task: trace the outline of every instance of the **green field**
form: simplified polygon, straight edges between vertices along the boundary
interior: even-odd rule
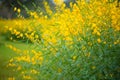
[[[24,43],[16,42],[6,41],[8,40],[4,39],[4,36],[0,36],[0,80],[8,80],[9,77],[11,77],[19,75],[19,73],[16,73],[13,68],[9,67],[6,66],[8,65],[10,58],[11,60],[11,58],[16,56],[16,53],[12,50],[5,46],[5,44],[10,44],[17,47],[21,49],[25,49],[31,46],[29,45]]]

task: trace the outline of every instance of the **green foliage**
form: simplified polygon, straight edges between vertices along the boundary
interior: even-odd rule
[[[61,2],[56,3],[56,10],[55,14],[50,8],[49,6],[45,1],[45,9],[46,14],[41,13],[27,10],[30,16],[29,20],[23,18],[16,20],[10,21],[10,22],[7,26],[11,25],[11,21],[13,23],[12,27],[6,27],[6,34],[9,32],[12,41],[16,40],[17,39],[18,41],[25,40],[25,41],[30,40],[32,43],[30,47],[23,49],[22,50],[16,47],[11,45],[7,45],[7,47],[11,49],[17,53],[17,56],[10,59],[8,66],[11,67],[15,67],[15,71],[19,71],[20,75],[14,77],[18,80],[20,76],[23,80],[29,79],[32,80],[36,79],[39,80],[114,80],[119,79],[120,73],[120,63],[119,65],[120,57],[120,30],[119,25],[120,27],[119,20],[120,18],[118,14],[120,11],[115,7],[113,7],[115,3],[109,4],[105,1],[99,0],[101,1],[95,1],[90,0],[93,2],[88,3],[80,1],[79,2],[78,0],[76,4],[71,4],[70,9],[65,7],[65,6],[66,5]],[[20,9],[15,9],[19,14],[20,14]]]

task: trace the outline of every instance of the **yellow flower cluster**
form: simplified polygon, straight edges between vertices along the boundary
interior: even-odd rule
[[[24,66],[20,64],[18,66],[11,62],[15,61],[19,63],[24,62],[25,64],[35,66],[36,64],[41,66],[45,59],[44,59],[42,55],[50,50],[49,54],[54,53],[52,54],[56,55],[57,51],[63,51],[58,49],[62,47],[66,49],[64,50],[75,48],[71,45],[73,44],[77,44],[74,46],[78,46],[76,48],[82,52],[80,53],[85,53],[84,56],[88,58],[92,56],[94,54],[89,51],[87,51],[88,47],[92,47],[95,43],[102,44],[106,45],[108,42],[104,38],[104,36],[109,39],[110,35],[107,35],[107,30],[111,28],[115,30],[113,31],[116,32],[116,33],[111,33],[114,34],[115,38],[110,45],[114,44],[115,45],[120,44],[120,41],[115,34],[120,32],[120,17],[119,12],[120,14],[120,9],[116,8],[115,6],[116,2],[108,5],[107,0],[90,0],[90,3],[86,3],[85,1],[81,1],[77,0],[76,3],[78,4],[70,4],[70,8],[66,8],[64,3],[63,5],[63,0],[54,0],[55,4],[58,5],[62,5],[58,7],[55,13],[52,12],[52,11],[46,2],[44,3],[45,5],[46,11],[48,15],[43,15],[42,11],[39,17],[39,13],[35,12],[30,12],[30,15],[34,18],[19,20],[21,19],[1,22],[4,26],[5,31],[3,31],[3,33],[7,33],[7,31],[11,33],[10,39],[13,40],[13,39],[12,35],[16,36],[17,39],[24,39],[29,40],[36,45],[45,45],[39,50],[43,50],[44,51],[39,51],[34,49],[30,50],[21,50],[16,48],[11,45],[7,45],[7,47],[11,49],[17,53],[20,53],[20,55],[10,60],[9,66],[17,66],[17,70],[21,70],[25,67]],[[40,71],[33,69],[29,72],[36,74]],[[32,79],[32,77],[28,75],[23,76],[24,79]],[[75,55],[71,57],[74,62],[77,60],[77,56]],[[14,11],[16,11],[19,13],[21,12],[20,9],[14,8]],[[57,72],[61,73],[63,69],[59,68],[58,68]],[[91,69],[96,69],[96,66],[92,66]],[[0,32],[2,33],[2,32],[3,28]],[[24,73],[25,75],[25,72],[21,72]],[[50,17],[47,16],[49,15]],[[81,43],[83,44],[78,44]]]
[[[12,45],[10,45],[6,44],[6,48],[7,47],[15,52],[19,54],[20,52],[21,54],[21,50]]]
[[[22,56],[15,57],[14,59],[19,62],[24,61],[22,62],[32,63],[33,65],[38,64],[42,64],[43,58],[41,55],[43,54],[40,52],[36,52],[35,50],[27,51],[29,50],[25,50],[24,49],[23,54],[21,53],[20,55]],[[30,52],[32,52],[32,56],[30,56]],[[9,61],[12,62],[12,60]]]
[[[30,12],[30,16],[33,16],[36,20],[38,17],[38,16],[36,12]]]
[[[54,3],[59,6],[63,4],[62,3],[65,1],[63,0],[53,0]]]
[[[21,9],[16,7],[14,7],[14,11],[17,11],[19,14],[21,11]]]
[[[8,65],[6,66],[9,67],[16,67],[15,70],[16,71],[22,71],[21,74],[23,75],[23,79],[32,79],[32,77],[30,76],[24,75],[28,72],[30,72],[30,75],[35,75],[39,73],[40,72],[35,69],[31,69],[33,70],[27,69],[29,70],[24,71],[25,66],[21,64],[18,64],[21,62],[28,65],[28,64],[32,66],[38,65],[42,65],[43,60],[42,53],[43,52],[38,51],[38,52],[34,50],[29,50],[31,51],[27,50],[23,50],[23,53],[21,53],[17,56],[11,59],[10,60]],[[11,50],[12,48],[13,47],[9,45],[8,48],[9,46]],[[14,61],[18,63],[16,65],[14,62]]]

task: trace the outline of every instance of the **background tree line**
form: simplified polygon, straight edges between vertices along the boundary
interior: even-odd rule
[[[14,18],[16,17],[15,12],[13,10],[14,6],[15,7],[22,9],[22,13],[26,14],[25,10],[23,9],[22,5],[24,5],[29,8],[33,8],[32,2],[33,3],[42,7],[43,7],[43,3],[42,5],[43,0],[0,0],[0,18],[5,18],[9,19]]]
[[[4,18],[11,19],[16,17],[15,12],[13,10],[14,7],[21,8],[22,9],[22,13],[25,17],[26,13],[27,12],[23,9],[22,5],[24,5],[28,8],[35,10],[36,10],[36,7],[32,4],[36,4],[34,5],[39,6],[40,10],[43,10],[44,8],[43,1],[46,1],[44,0],[0,0],[0,18]],[[49,4],[51,7],[52,8],[55,6],[53,2],[53,0],[46,0]],[[69,2],[72,2],[70,1],[74,2],[77,0],[64,0],[67,6],[69,6]],[[119,7],[119,4],[120,0],[108,0],[108,2],[112,2],[117,1],[117,7]],[[90,0],[86,0],[86,2],[90,2]]]

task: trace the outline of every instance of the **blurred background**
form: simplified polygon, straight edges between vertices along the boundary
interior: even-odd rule
[[[21,10],[21,14],[25,17],[27,17],[26,11],[25,10],[23,6],[24,6],[31,10],[36,10],[39,6],[39,10],[43,11],[44,13],[44,8],[43,1],[46,1],[44,0],[0,0],[0,18],[5,19],[11,19],[16,18],[17,15],[15,13],[13,9],[14,9],[14,7],[20,8]],[[57,0],[46,0],[50,6],[52,10],[55,6],[54,1],[59,1]],[[67,6],[68,8],[69,6],[69,2],[72,2],[70,1],[75,2],[75,0],[64,0],[64,2]]]

